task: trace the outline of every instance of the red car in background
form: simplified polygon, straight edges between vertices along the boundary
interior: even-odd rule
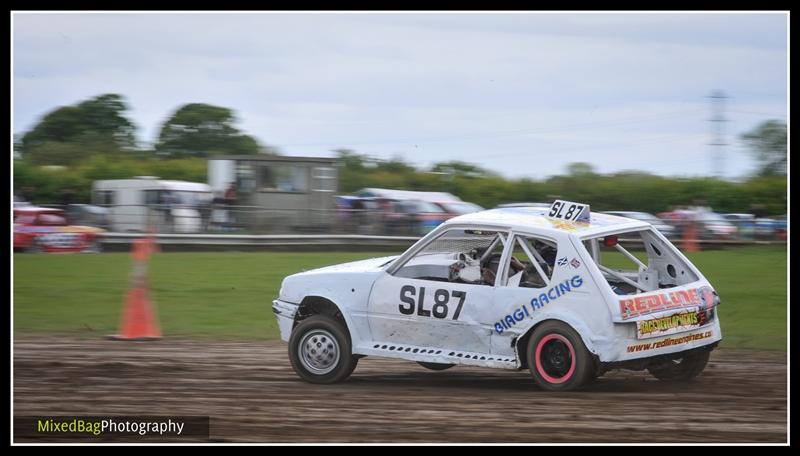
[[[105,230],[93,227],[69,225],[63,210],[57,209],[28,206],[14,208],[14,251],[65,253],[78,252],[97,252],[101,251],[99,238]]]

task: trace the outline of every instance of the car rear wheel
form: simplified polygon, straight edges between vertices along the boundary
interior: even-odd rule
[[[448,369],[454,366],[454,364],[430,363],[432,362],[418,362],[418,364],[427,369],[436,371],[440,371]]]
[[[289,342],[289,357],[293,368],[300,377],[311,383],[328,384],[342,381],[349,377],[357,365],[358,359],[352,355],[350,339],[346,329],[339,321],[324,315],[314,315],[304,320],[293,329]]]
[[[534,381],[544,389],[552,391],[569,391],[580,387],[592,379],[597,370],[591,354],[586,348],[579,335],[574,330],[564,323],[556,321],[549,321],[543,323],[535,329],[528,342],[527,353],[529,367]]]
[[[688,381],[699,375],[705,369],[710,357],[710,350],[698,350],[687,354],[681,358],[667,361],[648,367],[648,371],[655,377],[663,381]]]

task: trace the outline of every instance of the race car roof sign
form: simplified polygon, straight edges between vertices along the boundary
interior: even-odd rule
[[[561,200],[555,200],[552,204],[548,213],[548,217],[558,219],[569,221],[577,221],[590,222],[590,206],[586,204],[575,203],[573,202]]]

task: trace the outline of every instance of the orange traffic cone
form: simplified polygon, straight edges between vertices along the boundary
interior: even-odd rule
[[[683,249],[685,252],[694,253],[700,251],[699,245],[697,241],[697,237],[695,224],[693,222],[689,222],[684,230]]]
[[[148,245],[148,253],[156,253],[161,251],[156,239],[155,234],[155,228],[151,227],[147,230],[147,234],[144,239]]]
[[[152,236],[146,238],[134,240],[133,244],[132,255],[134,262],[134,268],[132,278],[132,284],[126,298],[122,315],[119,334],[110,337],[116,340],[153,340],[161,338],[161,334],[149,292],[149,285],[147,275],[147,269],[150,253],[154,251],[155,245]]]

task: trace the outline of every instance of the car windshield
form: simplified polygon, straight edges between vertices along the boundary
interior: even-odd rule
[[[64,226],[67,224],[65,218],[59,215],[54,214],[50,214],[44,213],[46,214],[40,214],[37,220],[37,224],[41,225],[50,226]]]
[[[25,224],[30,224],[34,223],[36,218],[35,215],[31,214],[16,214],[14,218],[14,223]]]
[[[417,201],[413,202],[409,202],[407,206],[418,213],[440,213],[445,212],[441,208],[432,203],[424,201]]]
[[[635,218],[639,220],[646,221],[652,223],[662,223],[660,219],[651,214],[645,213],[635,213],[635,216],[631,218]]]
[[[441,206],[448,212],[458,214],[467,214],[477,212],[481,210],[481,208],[475,205],[468,203],[449,202],[447,203],[442,203]]]

